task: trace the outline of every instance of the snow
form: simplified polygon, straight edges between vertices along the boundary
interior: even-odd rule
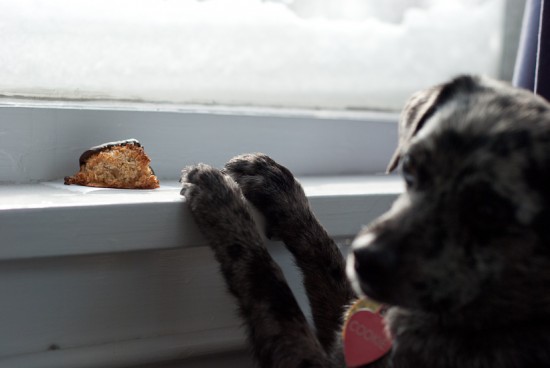
[[[113,99],[185,104],[208,104],[340,109],[400,109],[409,93],[460,73],[473,73],[497,76],[502,46],[503,0],[300,0],[272,1],[250,0],[0,0],[0,94],[6,96],[88,99]]]

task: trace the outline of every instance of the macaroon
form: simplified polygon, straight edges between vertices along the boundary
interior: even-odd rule
[[[159,181],[156,176],[150,165],[151,161],[145,152],[143,147],[137,139],[130,139],[126,140],[106,143],[91,148],[83,153],[79,158],[80,169],[75,175],[64,177],[64,185],[76,184],[84,186],[110,188],[127,189],[154,189],[159,187]]]

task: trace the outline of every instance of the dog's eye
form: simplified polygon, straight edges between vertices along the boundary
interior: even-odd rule
[[[402,169],[402,175],[408,188],[411,188],[417,185],[418,178],[417,175],[417,166],[414,159],[410,155],[406,155],[403,159],[402,164],[401,171]]]
[[[513,219],[514,209],[513,205],[503,197],[492,190],[490,184],[479,184],[479,185],[469,188],[462,204],[464,215],[483,226],[496,225],[501,226]]]
[[[474,214],[476,218],[480,220],[491,221],[496,223],[500,223],[510,218],[510,214],[513,214],[513,210],[510,205],[506,203],[502,200],[496,199],[497,200],[491,199],[485,201],[477,204]]]
[[[497,207],[489,203],[482,203],[484,204],[479,204],[476,206],[475,213],[478,216],[485,219],[492,218],[494,218],[501,215],[502,214],[497,208]]]

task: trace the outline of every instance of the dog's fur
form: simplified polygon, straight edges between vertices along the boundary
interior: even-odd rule
[[[407,188],[390,210],[358,235],[349,256],[346,279],[344,260],[335,244],[314,217],[302,189],[288,170],[262,154],[243,155],[232,159],[221,172],[203,164],[183,170],[184,194],[196,221],[212,247],[230,291],[236,298],[255,356],[261,367],[344,367],[340,338],[343,312],[358,294],[365,294],[390,306],[384,320],[394,341],[392,351],[369,367],[533,367],[550,365],[550,104],[532,94],[486,78],[462,76],[447,83],[416,94],[408,102],[401,117],[399,146],[389,168],[393,171],[400,163]],[[277,266],[268,253],[257,230],[245,198],[262,212],[266,219],[268,233],[283,240],[302,272],[315,326],[312,331]]]

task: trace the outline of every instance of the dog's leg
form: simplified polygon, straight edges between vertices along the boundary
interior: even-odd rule
[[[260,154],[249,154],[235,157],[227,163],[225,171],[235,179],[248,200],[261,211],[266,218],[268,236],[275,236],[281,239],[295,258],[297,264],[302,271],[306,290],[310,303],[319,341],[327,352],[333,350],[336,340],[336,332],[340,330],[345,307],[353,300],[354,294],[346,276],[344,259],[336,245],[314,216],[302,188],[287,168],[278,164],[266,155]]]
[[[248,336],[256,358],[262,367],[329,367],[330,365],[323,350],[308,324],[280,270],[269,254],[257,230],[241,191],[234,180],[215,169],[205,165],[199,165],[185,170],[182,179],[184,186],[182,192],[185,196],[194,218],[213,249],[230,292],[236,297],[240,312],[246,324]]]

